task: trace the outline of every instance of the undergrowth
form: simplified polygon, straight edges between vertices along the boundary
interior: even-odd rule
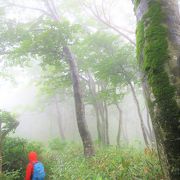
[[[57,149],[51,152],[54,157],[51,172],[50,179],[55,180],[59,179],[68,180],[132,180],[136,179],[141,180],[158,180],[163,179],[157,155],[154,150],[148,150],[144,151],[143,149],[138,149],[131,147],[123,147],[119,148],[113,147],[96,147],[96,154],[94,157],[86,159],[83,157],[81,146],[76,145],[70,146],[72,145],[67,145],[63,150],[59,151]]]

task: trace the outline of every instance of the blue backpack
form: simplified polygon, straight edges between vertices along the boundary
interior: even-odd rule
[[[33,163],[33,171],[32,180],[44,180],[45,176],[45,172],[44,167],[42,163],[38,161],[39,162]]]

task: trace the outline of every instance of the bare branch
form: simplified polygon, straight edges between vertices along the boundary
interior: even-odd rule
[[[19,8],[26,9],[35,10],[41,12],[46,15],[52,18],[51,14],[50,14],[46,11],[44,9],[33,7],[23,5],[14,3],[8,2],[8,5],[11,6],[18,7]]]
[[[55,21],[59,21],[59,17],[57,17],[56,13],[54,11],[51,6],[50,2],[47,0],[41,0],[45,3],[44,4],[49,12],[50,12],[51,16]]]
[[[101,15],[98,9],[96,4],[95,3],[93,7],[86,4],[83,4],[86,8],[90,10],[94,17],[100,22],[110,28],[116,32],[121,36],[128,40],[134,47],[136,44],[128,35],[121,31],[121,30],[128,32],[128,33],[132,32],[131,33],[133,32],[127,30],[127,31],[126,30],[125,28],[122,28],[118,26],[111,24],[110,19],[109,20],[106,15],[105,13],[104,4],[102,8],[103,8],[103,18]],[[110,18],[110,16],[108,17]]]

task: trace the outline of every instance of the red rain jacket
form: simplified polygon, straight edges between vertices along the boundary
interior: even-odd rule
[[[37,160],[37,156],[36,152],[30,152],[28,156],[29,158],[29,162],[26,169],[26,173],[25,180],[31,180],[33,172],[33,163],[35,163],[39,160]]]

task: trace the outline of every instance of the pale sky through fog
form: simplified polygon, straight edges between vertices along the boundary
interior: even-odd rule
[[[21,70],[17,69],[14,72],[13,76],[17,79],[18,85],[14,86],[9,83],[4,82],[3,84],[0,84],[0,108],[2,108],[10,110],[23,105],[23,104],[27,105],[31,103],[33,103],[34,95],[35,88],[29,84],[30,79],[29,79],[27,74],[22,73]],[[132,5],[131,0],[121,0],[121,3],[115,5],[112,10],[111,12],[112,22],[121,27],[133,30],[135,25],[135,18],[133,13],[133,9]],[[7,11],[8,13],[8,18],[13,19],[11,20],[16,19],[16,21],[21,21],[25,22],[28,20],[26,19],[31,20],[34,18],[38,17],[42,14],[38,12],[33,10],[26,10],[19,8],[13,8],[13,12],[12,10]],[[22,4],[26,6],[35,7],[43,7],[43,5],[37,3],[37,0],[15,0],[17,1],[13,1],[17,4]],[[99,0],[95,2],[98,4]],[[69,0],[72,1],[78,1],[76,0]],[[68,1],[65,2],[68,4]]]

